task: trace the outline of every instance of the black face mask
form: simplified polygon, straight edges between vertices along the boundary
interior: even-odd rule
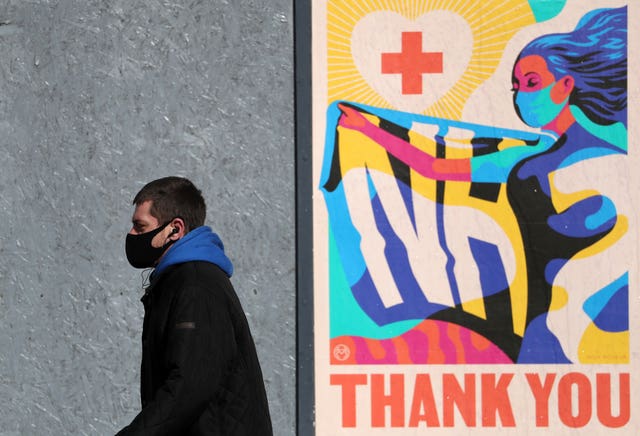
[[[162,246],[157,248],[152,246],[152,239],[171,223],[167,223],[151,231],[137,235],[131,234],[127,234],[125,248],[127,258],[130,264],[135,268],[146,268],[153,267],[167,248],[175,242],[171,240]]]

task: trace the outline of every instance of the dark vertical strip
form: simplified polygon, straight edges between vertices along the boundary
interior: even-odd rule
[[[502,184],[498,183],[484,183],[471,182],[469,194],[472,197],[492,202],[497,202]],[[473,156],[479,156],[497,152],[499,146],[502,141],[502,138],[485,137],[474,137],[471,141],[473,149]]]
[[[436,215],[437,229],[439,240],[439,244],[447,258],[446,270],[451,290],[454,303],[458,306],[461,302],[457,281],[455,277],[454,270],[456,260],[449,248],[447,243],[444,222],[444,206],[446,182],[442,180],[436,182]],[[436,145],[436,158],[446,158],[446,143],[444,139],[441,135],[435,135]]]
[[[297,406],[296,423],[297,436],[315,435],[314,421],[314,335],[313,286],[313,248],[312,193],[313,189],[312,170],[312,84],[311,61],[311,0],[295,0],[294,5],[294,44],[295,108],[296,230],[296,343],[297,348],[296,389],[296,402]]]

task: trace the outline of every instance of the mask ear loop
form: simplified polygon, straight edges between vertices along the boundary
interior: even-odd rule
[[[172,245],[175,241],[169,239],[172,235],[178,233],[179,231],[175,226],[166,238],[167,240],[164,244],[162,248],[165,249]],[[170,225],[173,220],[180,217],[174,217],[159,227],[163,229]]]
[[[177,215],[171,219],[161,226],[163,228],[171,224],[175,219],[179,219],[183,221],[184,224],[184,220],[181,216]],[[168,238],[175,234],[179,232],[179,230],[177,227],[173,227],[172,231],[171,231],[167,237]],[[166,242],[164,246],[166,247],[170,246],[173,242],[177,242],[175,241],[168,241],[170,242]]]

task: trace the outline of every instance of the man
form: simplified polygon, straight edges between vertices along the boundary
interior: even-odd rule
[[[132,219],[133,226],[126,238],[126,254],[131,265],[137,268],[155,267],[142,300],[145,310],[142,338],[141,396],[142,410],[129,426],[120,431],[119,435],[203,435],[272,436],[272,430],[264,384],[253,340],[241,305],[229,280],[233,267],[223,250],[223,244],[217,235],[204,225],[206,207],[201,193],[189,180],[178,177],[167,177],[150,182],[134,197],[135,210]]]

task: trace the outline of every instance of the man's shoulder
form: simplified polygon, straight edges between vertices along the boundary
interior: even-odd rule
[[[165,269],[152,285],[149,292],[157,297],[155,304],[165,304],[166,302],[184,298],[202,300],[214,300],[221,304],[230,298],[235,301],[235,291],[226,273],[216,265],[206,261],[189,261],[183,263],[172,265]]]
[[[225,272],[217,265],[213,263],[204,261],[190,261],[173,265],[166,271],[166,279],[171,281],[178,280],[188,283],[194,282],[197,283],[203,281],[203,282],[216,281],[229,282],[229,279]]]

